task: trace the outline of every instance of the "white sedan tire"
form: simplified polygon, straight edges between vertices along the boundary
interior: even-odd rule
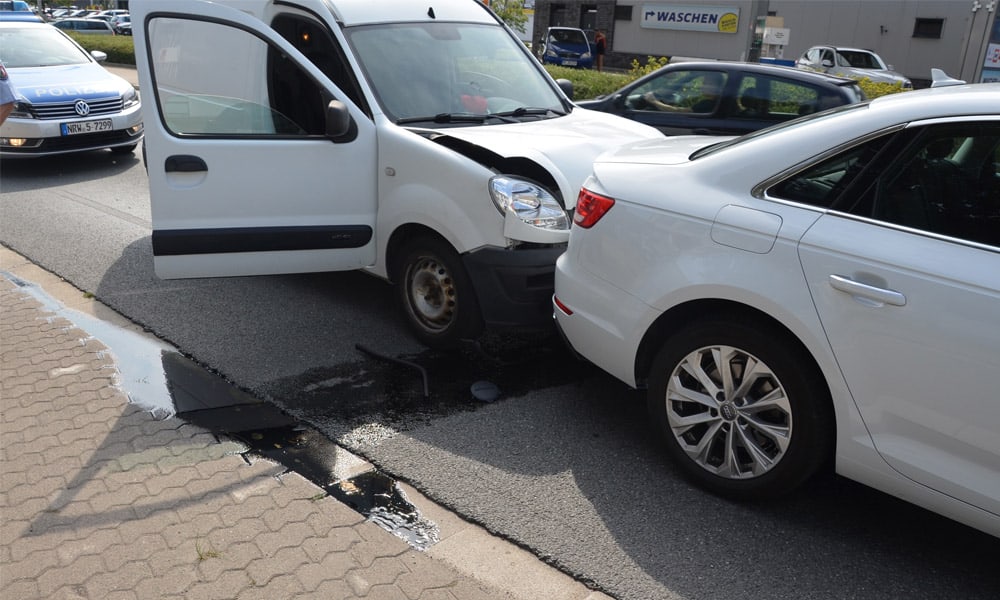
[[[788,492],[816,473],[833,452],[835,436],[831,397],[816,367],[803,348],[788,333],[741,318],[723,317],[699,321],[683,328],[667,339],[654,361],[649,381],[648,409],[665,441],[669,453],[684,473],[702,487],[720,495],[739,500],[751,500],[774,497]]]

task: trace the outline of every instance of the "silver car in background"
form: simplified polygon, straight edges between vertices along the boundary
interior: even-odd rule
[[[900,84],[905,89],[912,89],[913,85],[910,79],[897,72],[876,53],[866,49],[832,46],[814,46],[806,51],[795,63],[798,68],[817,71],[843,77],[858,79],[867,78],[876,83]]]

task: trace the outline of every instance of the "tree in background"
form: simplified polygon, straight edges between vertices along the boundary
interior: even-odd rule
[[[497,15],[503,21],[513,30],[518,32],[525,33],[525,28],[528,18],[524,11],[524,0],[483,0],[483,3],[489,6]]]

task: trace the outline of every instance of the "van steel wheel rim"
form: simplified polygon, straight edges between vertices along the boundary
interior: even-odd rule
[[[453,320],[456,306],[456,291],[453,279],[445,266],[438,261],[431,258],[423,258],[410,267],[410,304],[417,320],[428,330],[437,331],[445,329]]]
[[[667,386],[666,399],[668,423],[676,440],[688,457],[702,468],[719,476],[732,479],[747,479],[761,476],[771,470],[785,455],[792,436],[792,413],[786,391],[769,367],[747,352],[728,346],[710,346],[691,352],[674,369]]]

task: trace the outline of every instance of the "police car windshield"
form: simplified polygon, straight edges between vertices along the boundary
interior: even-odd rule
[[[496,114],[527,107],[540,108],[553,118],[569,109],[534,59],[526,51],[520,42],[496,25],[434,22],[434,23],[372,25],[349,28],[346,33],[365,74],[385,113],[398,122],[443,114]]]
[[[8,69],[13,68],[54,66],[90,63],[90,57],[82,51],[65,35],[58,30],[47,25],[36,27],[5,27],[0,30],[0,59]]]

